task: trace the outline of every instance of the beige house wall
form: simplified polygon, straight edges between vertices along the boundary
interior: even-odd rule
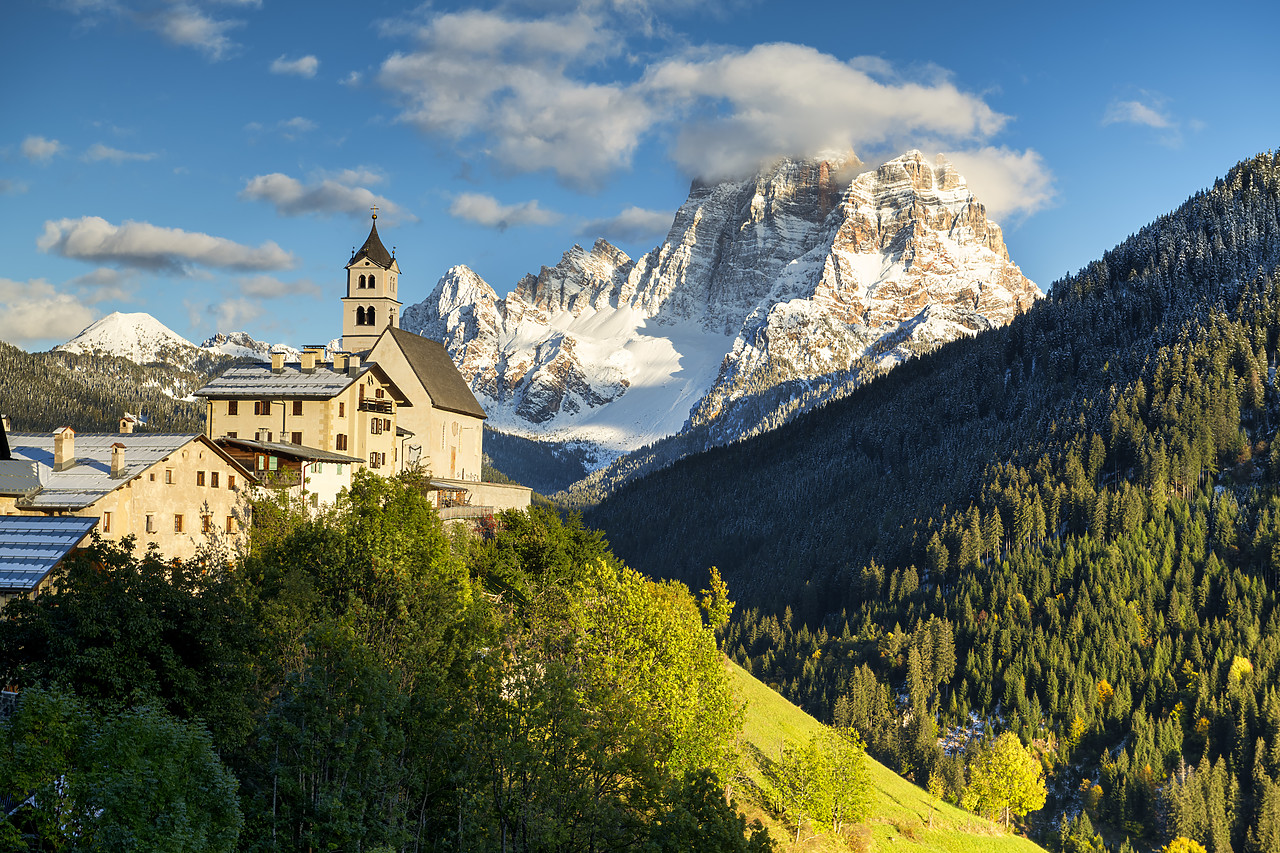
[[[398,470],[396,430],[398,411],[390,391],[371,370],[331,399],[276,399],[270,402],[269,414],[255,414],[255,401],[250,399],[212,399],[208,401],[207,434],[210,438],[231,437],[254,440],[288,442],[314,448],[339,452],[369,461],[373,452],[383,454],[387,464],[376,469],[379,474],[390,477]],[[361,386],[366,400],[392,404],[388,414],[360,410]],[[375,431],[374,419],[391,423]],[[338,436],[346,436],[346,447],[339,447]],[[301,414],[294,415],[295,401],[301,405]],[[238,413],[230,414],[233,401]]]
[[[397,424],[415,434],[404,442],[406,448],[416,445],[421,448],[420,465],[435,477],[478,482],[481,478],[483,418],[437,409],[432,405],[430,396],[398,346],[387,335],[368,355],[411,400],[414,405],[400,408]]]
[[[140,552],[154,541],[164,558],[192,559],[202,546],[213,540],[221,540],[233,549],[244,543],[246,532],[237,516],[242,490],[247,486],[243,473],[210,447],[196,439],[86,508],[68,513],[51,513],[20,508],[14,498],[0,498],[0,510],[3,514],[34,516],[52,514],[100,518],[96,531],[105,539],[118,540],[133,534]],[[176,518],[182,516],[182,531],[177,530]],[[148,515],[152,521],[148,531]]]

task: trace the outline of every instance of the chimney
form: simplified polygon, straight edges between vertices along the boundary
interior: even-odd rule
[[[110,477],[113,479],[122,479],[125,475],[125,455],[126,445],[120,442],[112,443],[111,452],[111,462]]]
[[[119,433],[124,434],[131,434],[134,430],[134,419],[127,415],[119,420]]]
[[[360,372],[361,360],[358,355],[348,355],[347,372],[349,376],[355,376]]]
[[[272,372],[277,374],[283,372],[285,357],[285,353],[281,352],[273,352],[271,355],[271,365]]]
[[[346,369],[347,357],[345,353],[333,352],[332,359],[333,369],[336,373]]]
[[[306,350],[301,355],[301,372],[307,374],[314,373],[317,353],[312,350]]]
[[[54,470],[60,472],[72,467],[76,464],[74,436],[74,431],[68,426],[54,432]]]

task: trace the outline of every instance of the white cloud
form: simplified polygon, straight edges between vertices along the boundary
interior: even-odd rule
[[[595,187],[631,163],[638,146],[651,137],[671,140],[670,156],[689,177],[715,180],[747,174],[778,158],[852,150],[865,159],[888,158],[911,148],[982,150],[1009,122],[978,94],[965,91],[942,69],[930,67],[907,74],[880,57],[855,57],[847,61],[800,44],[776,43],[741,49],[706,46],[644,64],[628,48],[639,4],[595,3],[580,11],[525,18],[503,11],[470,11],[435,15],[419,28],[415,50],[394,53],[381,64],[378,80],[400,103],[399,120],[489,159],[497,168],[519,172],[550,170],[568,184]],[[635,69],[629,78],[600,75],[615,68]],[[650,39],[655,33],[642,27],[638,32]]]
[[[284,138],[291,141],[296,139],[302,134],[311,132],[317,129],[317,123],[310,119],[302,116],[297,116],[287,119],[283,119],[268,127],[259,122],[251,122],[245,125],[244,129],[253,134],[260,134],[270,130],[278,133]]]
[[[504,205],[492,196],[478,193],[464,193],[457,196],[450,206],[449,213],[456,218],[501,230],[514,226],[543,226],[553,224],[561,219],[560,214],[540,207],[537,199],[518,204]]]
[[[654,109],[642,93],[627,84],[588,82],[569,73],[619,52],[621,43],[617,36],[588,15],[575,14],[520,21],[495,12],[469,11],[440,15],[419,31],[420,48],[410,53],[395,53],[382,64],[378,80],[402,101],[401,120],[429,133],[460,141],[475,136],[485,151],[503,167],[518,171],[553,170],[561,179],[574,184],[594,184],[617,168],[629,164],[642,135],[655,121]]]
[[[237,278],[237,283],[241,292],[245,297],[256,298],[276,298],[300,295],[322,297],[321,287],[309,279],[301,279],[289,282],[285,282],[269,275],[257,275]]]
[[[380,182],[382,177],[363,169],[313,176],[313,182],[308,184],[282,173],[259,175],[249,180],[238,196],[243,200],[266,201],[274,205],[279,215],[286,216],[341,213],[353,216],[366,216],[371,207],[377,206],[381,215],[385,214],[389,218],[408,215],[399,205],[359,184]]]
[[[762,44],[745,51],[731,51],[715,57],[671,60],[650,69],[641,84],[656,97],[678,104],[685,119],[679,129],[672,157],[692,178],[721,179],[753,172],[759,165],[786,156],[811,156],[821,151],[854,149],[861,157],[900,153],[928,137],[957,142],[983,141],[998,132],[1008,120],[975,95],[960,90],[947,76],[935,71],[929,79],[905,80],[892,75],[883,60],[844,62],[801,44]]]
[[[89,273],[74,278],[66,282],[66,286],[75,289],[80,299],[88,304],[94,305],[109,301],[122,301],[128,298],[136,277],[133,270],[119,270],[107,267],[99,267]]]
[[[25,138],[21,146],[21,152],[27,159],[33,162],[47,163],[55,156],[63,152],[66,148],[60,141],[32,135]]]
[[[74,336],[97,319],[97,314],[74,296],[60,292],[45,280],[37,279],[22,282],[0,277],[0,302],[6,307],[0,313],[0,339],[19,345],[40,341],[64,342]]]
[[[347,76],[340,81],[341,85],[352,87],[358,86],[363,80],[363,76],[361,72],[357,71],[350,71]]]
[[[282,55],[271,63],[270,70],[274,74],[291,75],[307,78],[314,78],[319,68],[319,60],[313,55],[306,55],[290,61]]]
[[[1108,107],[1102,121],[1103,125],[1118,123],[1125,123],[1136,124],[1158,129],[1167,129],[1175,126],[1175,122],[1167,112],[1163,112],[1158,104],[1154,106],[1135,100],[1129,101],[1113,101]]]
[[[189,322],[192,327],[211,330],[223,330],[243,328],[251,321],[263,315],[265,308],[258,300],[243,298],[233,298],[210,303],[199,303],[188,300],[183,302],[187,310]]]
[[[255,248],[206,234],[156,226],[149,223],[129,221],[117,226],[99,217],[45,221],[44,232],[36,242],[40,249],[68,258],[149,270],[166,270],[190,275],[196,272],[193,267],[254,271],[285,269],[295,266],[297,259],[270,240]]]
[[[0,179],[0,195],[15,195],[25,193],[28,188],[24,183],[10,179]]]
[[[664,237],[670,229],[673,218],[671,212],[644,209],[631,205],[612,218],[588,221],[579,231],[579,235],[588,239],[601,236],[615,242],[640,242]]]
[[[1041,155],[1033,149],[1022,151],[987,146],[981,148],[948,152],[946,156],[965,179],[974,195],[986,208],[991,218],[998,221],[1006,217],[1025,217],[1049,206],[1055,198],[1054,177]]]
[[[88,162],[110,161],[115,164],[120,164],[127,161],[150,161],[158,156],[154,153],[144,153],[128,152],[110,147],[100,143],[96,143],[85,152],[83,159]]]
[[[135,16],[145,26],[158,32],[164,39],[177,46],[196,48],[212,60],[220,60],[229,55],[237,46],[227,35],[229,31],[243,25],[243,21],[228,19],[220,20],[212,17],[191,3],[178,1],[159,10],[139,13]]]

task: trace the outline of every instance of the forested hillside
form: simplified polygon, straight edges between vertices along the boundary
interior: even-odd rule
[[[1053,794],[1036,831],[1072,850],[1099,829],[1114,846],[1163,844],[1178,835],[1198,839],[1211,851],[1280,850],[1280,635],[1275,592],[1280,564],[1280,441],[1280,394],[1274,374],[1280,339],[1280,161],[1270,153],[1239,164],[1222,180],[1053,288],[1052,297],[1003,329],[949,345],[772,434],[695,457],[626,487],[588,516],[632,565],[679,578],[713,563],[753,605],[729,630],[728,643],[743,664],[826,720],[855,725],[880,759],[957,799],[964,796],[963,761],[942,753],[936,733],[983,719],[1018,732],[1054,769]]]
[[[203,427],[203,404],[183,399],[206,383],[214,372],[230,364],[230,358],[203,358],[189,371],[162,364],[141,366],[125,358],[57,352],[30,353],[0,341],[0,412],[10,416],[14,430],[42,432],[69,425],[80,431],[114,432],[123,413],[144,414],[151,429],[173,432],[199,432]]]

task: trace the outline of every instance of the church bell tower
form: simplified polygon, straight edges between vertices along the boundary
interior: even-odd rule
[[[370,349],[384,330],[389,327],[398,328],[401,303],[396,298],[400,270],[394,255],[388,252],[380,240],[376,226],[376,206],[372,216],[373,223],[368,237],[361,248],[354,253],[347,265],[347,290],[343,300],[343,321],[342,348],[348,352],[359,353]]]

